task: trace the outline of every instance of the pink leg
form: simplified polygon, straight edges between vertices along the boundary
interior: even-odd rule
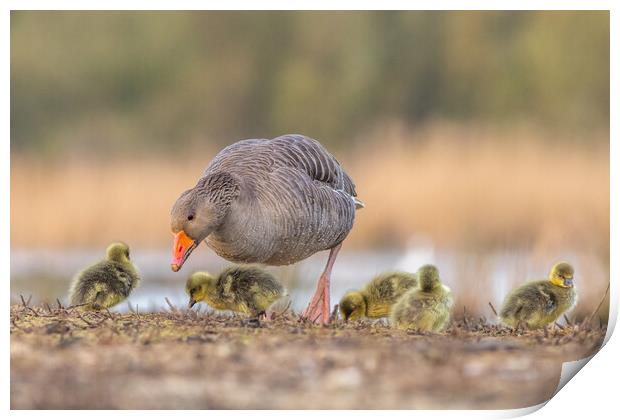
[[[316,292],[308,306],[304,312],[301,318],[309,320],[314,323],[319,323],[328,324],[330,315],[330,280],[332,268],[338,253],[341,247],[341,244],[338,245],[331,249],[327,263],[325,268],[319,279]]]

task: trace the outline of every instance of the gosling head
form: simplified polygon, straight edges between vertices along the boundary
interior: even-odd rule
[[[425,291],[429,291],[441,286],[438,269],[433,265],[427,264],[419,268],[416,275],[417,275],[418,283],[420,288]]]
[[[206,272],[195,272],[187,279],[185,290],[189,297],[188,307],[191,308],[198,302],[203,301],[211,289],[215,287],[216,280],[213,276]]]
[[[174,272],[178,271],[194,249],[214,231],[222,224],[232,201],[238,195],[239,187],[235,177],[225,172],[219,172],[207,176],[200,179],[195,187],[182,193],[173,206],[171,212],[171,229],[174,235],[173,255],[171,267]]]
[[[339,304],[339,308],[342,315],[345,321],[354,320],[360,319],[366,315],[367,306],[366,301],[364,297],[360,292],[356,291],[352,291],[344,295]]]
[[[129,246],[122,242],[116,242],[109,245],[106,251],[106,260],[113,261],[121,263],[130,263],[130,255]]]
[[[549,274],[549,281],[553,284],[560,287],[569,288],[574,287],[573,279],[574,275],[574,269],[569,263],[565,262],[561,262],[554,265],[551,270]]]

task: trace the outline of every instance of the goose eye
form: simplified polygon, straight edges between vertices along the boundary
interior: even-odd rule
[[[194,215],[188,215],[187,218],[188,221],[192,221],[194,219]]]
[[[129,251],[127,251],[129,250],[125,251],[125,254],[128,259],[129,257]]]

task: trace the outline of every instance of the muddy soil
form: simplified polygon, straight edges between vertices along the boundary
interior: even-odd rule
[[[412,409],[467,409],[518,408],[540,403],[551,397],[558,383],[562,362],[585,358],[598,350],[605,334],[604,328],[584,324],[533,332],[517,332],[489,324],[486,320],[459,317],[444,334],[428,335],[390,329],[384,322],[335,323],[325,328],[299,322],[295,314],[287,313],[263,322],[258,328],[241,317],[177,310],[155,313],[86,313],[60,307],[30,307],[22,304],[11,306],[11,409]]]

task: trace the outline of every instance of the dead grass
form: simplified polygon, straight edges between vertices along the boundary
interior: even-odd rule
[[[558,383],[562,362],[579,359],[598,351],[605,333],[598,325],[583,324],[543,331],[520,333],[488,324],[486,320],[467,316],[458,318],[445,334],[427,335],[393,330],[380,322],[336,323],[328,327],[318,327],[298,322],[297,317],[290,313],[264,323],[263,328],[247,328],[240,319],[208,313],[172,310],[158,313],[86,313],[60,307],[34,307],[25,302],[11,307],[11,408],[130,408],[365,408],[369,409],[416,408],[515,408],[537,404],[551,397]]]

